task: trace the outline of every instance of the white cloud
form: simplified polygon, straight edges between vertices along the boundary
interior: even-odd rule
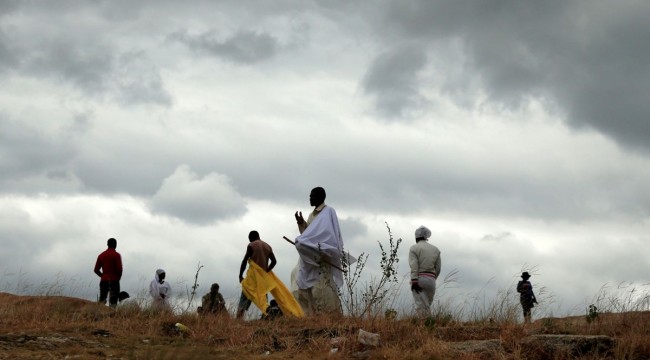
[[[246,213],[246,202],[232,185],[230,179],[222,174],[211,173],[201,177],[195,173],[186,165],[181,165],[168,177],[163,181],[160,187],[150,200],[150,205],[153,211],[173,216],[183,220],[200,224],[206,224],[216,221],[231,218],[236,218]]]

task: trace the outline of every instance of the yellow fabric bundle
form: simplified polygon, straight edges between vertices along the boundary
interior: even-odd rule
[[[297,317],[304,317],[304,312],[292,294],[272,271],[267,272],[258,265],[252,261],[248,260],[249,267],[247,271],[245,279],[241,283],[243,293],[250,300],[266,315],[266,310],[269,305],[267,301],[266,294],[270,292],[284,314],[291,314]]]

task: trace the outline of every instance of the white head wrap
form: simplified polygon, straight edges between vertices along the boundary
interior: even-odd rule
[[[166,272],[162,269],[156,270],[154,281],[153,279],[150,285],[150,293],[154,300],[155,301],[159,301],[164,303],[168,303],[168,298],[171,294],[171,287],[168,281],[163,281],[161,284],[159,275]],[[165,294],[165,298],[162,297],[161,294]]]
[[[421,226],[415,230],[415,238],[423,238],[427,239],[430,238],[431,234],[431,231],[426,227],[422,225],[423,226]]]

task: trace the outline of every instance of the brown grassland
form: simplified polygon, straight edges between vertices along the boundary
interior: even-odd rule
[[[217,359],[244,358],[277,359],[344,359],[353,358],[378,359],[525,359],[521,341],[531,334],[563,334],[608,335],[616,341],[610,352],[569,357],[577,359],[609,358],[614,359],[650,359],[650,312],[601,313],[596,321],[588,323],[584,316],[540,319],[526,326],[511,321],[475,323],[462,323],[448,319],[429,322],[413,319],[364,319],[324,315],[299,319],[288,319],[240,321],[226,317],[201,317],[194,315],[153,314],[145,310],[125,311],[116,310],[81,299],[61,296],[19,296],[0,292],[0,359]],[[452,347],[454,343],[496,339],[506,351],[491,353],[459,352]],[[379,334],[382,342],[376,347],[367,347],[356,340],[360,329]],[[178,333],[173,326],[180,322],[190,329],[187,333]]]

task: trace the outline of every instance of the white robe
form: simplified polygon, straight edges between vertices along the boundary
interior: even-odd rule
[[[328,266],[331,274],[331,279],[326,279],[334,282],[337,288],[343,286],[343,276],[341,271],[328,264],[334,265],[341,269],[341,259],[343,255],[343,243],[336,213],[333,208],[326,206],[312,221],[302,234],[295,239],[296,248],[300,256],[298,273],[296,280],[297,284],[300,289],[307,289],[313,287],[319,280],[321,276],[321,272],[320,265]]]
[[[151,281],[149,291],[151,296],[153,300],[152,307],[162,309],[170,309],[169,299],[171,295],[171,287],[168,282],[163,280],[161,284],[159,277],[160,269],[156,272],[154,280]]]

